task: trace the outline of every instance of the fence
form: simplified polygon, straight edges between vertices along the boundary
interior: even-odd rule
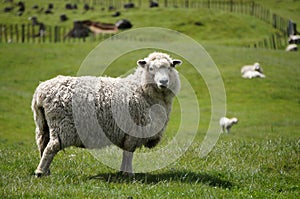
[[[271,37],[266,38],[262,41],[259,41],[248,47],[257,47],[274,49],[283,48],[286,44],[288,20],[276,14],[271,12],[271,10],[253,1],[246,1],[246,2],[231,0],[159,0],[159,7],[171,8],[169,7],[178,8],[205,8],[250,15],[259,19],[273,26],[278,32],[269,36]],[[34,26],[30,24],[12,25],[0,24],[0,42],[34,43],[51,42],[49,43],[83,41],[92,40],[90,41],[98,40],[102,40],[112,35],[102,34],[96,35],[92,34],[87,38],[70,38],[65,36],[69,31],[65,27],[55,26],[47,26],[46,29],[47,34],[42,34],[39,36],[38,26]],[[149,1],[135,0],[73,0],[73,3],[87,3],[95,7],[106,8],[113,7],[117,9],[123,9],[124,4],[129,2],[134,4],[135,7],[149,7]]]
[[[11,25],[4,24],[0,24],[0,43],[4,42],[11,43],[52,43],[71,42],[75,42],[96,41],[100,41],[110,37],[113,34],[90,34],[90,36],[85,38],[72,38],[65,35],[72,29],[68,28],[59,26],[46,26],[46,30],[40,31],[38,26],[35,26],[31,24],[9,24]]]

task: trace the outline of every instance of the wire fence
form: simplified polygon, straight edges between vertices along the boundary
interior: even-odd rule
[[[257,18],[271,25],[277,32],[264,39],[253,44],[248,45],[248,47],[266,48],[273,49],[281,49],[287,45],[287,32],[288,20],[274,13],[269,9],[253,1],[221,0],[161,0],[157,2],[156,6],[167,8],[205,8],[249,15]],[[80,38],[71,38],[66,36],[71,29],[59,26],[46,26],[43,31],[39,30],[39,27],[31,24],[0,24],[0,42],[31,43],[42,43],[46,42],[50,43],[67,42],[101,41],[111,36],[112,34],[103,33],[101,34],[92,34],[88,37]],[[126,5],[130,4],[132,7],[141,8],[152,7],[151,1],[133,0],[73,0],[74,3],[84,3],[102,8],[126,9]]]

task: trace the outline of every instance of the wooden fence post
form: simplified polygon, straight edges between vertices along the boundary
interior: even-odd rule
[[[3,34],[4,42],[7,42],[7,35],[6,30],[6,26],[4,23],[2,27]]]
[[[25,24],[22,24],[21,27],[21,42],[24,43],[25,41]]]
[[[10,33],[9,36],[10,34],[9,42],[13,42],[13,26],[12,23],[9,27],[9,31]]]
[[[19,25],[15,24],[15,28],[16,38],[16,43],[19,43],[19,33],[18,26]]]

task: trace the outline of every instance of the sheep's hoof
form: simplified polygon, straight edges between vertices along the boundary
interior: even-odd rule
[[[118,175],[128,177],[134,177],[135,176],[134,173],[127,172],[123,171],[120,171],[119,170]]]
[[[50,175],[50,170],[49,170],[45,172],[44,172],[40,170],[36,170],[34,174],[35,176],[35,177],[39,178],[43,176],[47,176]]]

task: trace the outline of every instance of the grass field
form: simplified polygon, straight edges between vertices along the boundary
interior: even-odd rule
[[[212,151],[205,158],[200,158],[198,153],[210,119],[210,97],[205,83],[202,78],[187,61],[177,70],[188,79],[196,93],[201,113],[201,118],[196,136],[190,147],[178,160],[166,167],[153,172],[136,174],[134,178],[120,176],[117,171],[104,165],[86,150],[74,148],[65,149],[56,156],[51,167],[51,175],[40,179],[34,178],[33,173],[39,161],[39,156],[35,141],[34,125],[30,106],[33,92],[38,83],[59,74],[68,75],[76,75],[82,61],[97,44],[92,42],[83,43],[41,44],[0,44],[0,171],[1,175],[0,186],[0,198],[168,198],[300,198],[300,83],[300,67],[299,52],[293,53],[260,49],[254,49],[239,47],[257,37],[256,33],[251,33],[247,36],[239,38],[230,38],[230,32],[236,32],[234,26],[226,30],[226,24],[216,21],[221,31],[217,33],[200,27],[207,34],[213,37],[201,40],[203,36],[187,26],[181,29],[168,19],[165,26],[182,32],[201,42],[220,70],[225,86],[227,98],[227,115],[239,117],[239,124],[233,127],[230,134],[222,134]],[[272,29],[263,27],[263,23],[247,17],[219,12],[213,13],[204,9],[207,18],[215,20],[221,16],[232,23],[243,24],[241,32],[251,29],[252,19],[258,33],[267,35]],[[240,67],[245,64],[251,64],[256,61],[260,62],[266,75],[265,79],[244,80],[240,76]],[[136,61],[129,54],[122,57],[111,65],[105,74],[115,76],[122,74],[134,66]],[[162,144],[166,144],[178,129],[180,110],[175,102],[173,114]],[[148,20],[142,18],[140,9],[125,14],[136,19],[138,27],[142,26],[142,22]],[[199,21],[193,12],[180,16],[181,24],[184,20]],[[283,7],[282,13],[295,13]],[[165,11],[168,15],[176,13],[173,9]],[[136,52],[140,56],[145,56],[147,51]],[[265,0],[270,7],[274,6],[271,1]],[[223,32],[224,38],[217,40]],[[147,25],[155,25],[151,20]],[[162,8],[158,13],[164,13]]]

